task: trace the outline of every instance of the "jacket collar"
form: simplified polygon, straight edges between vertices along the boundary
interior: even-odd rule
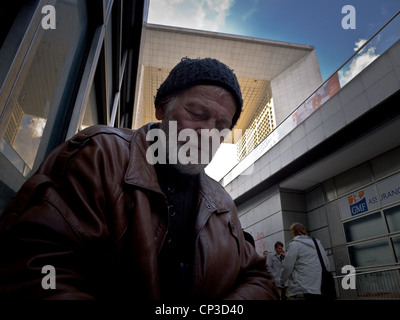
[[[154,166],[147,161],[146,156],[146,152],[151,143],[145,139],[148,131],[149,131],[154,123],[148,123],[139,129],[134,131],[131,142],[131,148],[129,162],[125,176],[125,183],[144,189],[161,194],[165,197],[160,187]],[[233,201],[230,198],[225,192],[220,184],[209,177],[208,177],[203,170],[199,177],[199,187],[201,196],[203,196],[207,202],[206,207],[213,212],[222,213],[230,210],[227,200]],[[221,191],[226,196],[221,196]]]
[[[132,185],[158,193],[163,194],[159,185],[156,173],[154,168],[146,159],[146,151],[150,145],[149,141],[146,141],[146,137],[147,133],[150,129],[152,122],[134,131],[132,136],[130,152],[128,165],[127,170],[125,174],[125,183]]]

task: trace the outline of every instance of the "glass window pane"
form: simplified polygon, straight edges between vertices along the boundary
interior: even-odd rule
[[[389,231],[389,232],[393,232],[400,231],[400,206],[396,206],[396,207],[391,208],[384,211],[385,216]]]
[[[92,85],[92,87],[90,91],[89,99],[87,104],[84,116],[84,118],[81,125],[80,130],[82,130],[93,125],[99,124],[98,119],[98,111],[96,99],[96,90],[94,85]]]
[[[345,223],[344,226],[347,242],[350,242],[368,238],[381,235],[386,232],[380,212],[370,215]]]
[[[40,29],[40,26],[30,26],[39,30],[23,65],[15,66],[22,69],[10,94],[4,114],[8,115],[2,118],[0,138],[0,163],[2,168],[7,168],[0,177],[0,185],[7,186],[16,192],[31,171],[38,164],[45,154],[49,142],[52,136],[57,135],[59,128],[54,125],[58,116],[65,113],[66,103],[72,91],[86,45],[87,30],[86,1],[70,0],[72,1],[57,1],[55,6],[56,12],[56,29]],[[0,193],[0,203],[7,202],[9,198]]]
[[[400,262],[400,236],[396,236],[398,237],[394,237],[391,239],[397,262]]]
[[[4,42],[5,38],[6,38],[11,27],[15,20],[22,5],[21,1],[1,1],[0,6],[0,48],[1,48]]]
[[[352,246],[348,247],[349,254],[351,263],[354,267],[363,267],[380,265],[384,265],[394,263],[393,258],[387,239],[381,239],[379,240],[370,242]]]

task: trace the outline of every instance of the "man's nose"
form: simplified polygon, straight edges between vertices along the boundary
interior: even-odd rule
[[[215,129],[219,131],[223,131],[226,129],[230,131],[229,124],[228,126],[224,120],[218,117],[210,117],[207,119],[205,119],[197,124],[200,129],[201,126],[201,129],[206,129],[210,130]]]
[[[216,124],[217,124],[215,119],[211,118],[200,122],[198,127],[198,131],[200,134],[202,129],[206,129],[211,130],[216,128]]]

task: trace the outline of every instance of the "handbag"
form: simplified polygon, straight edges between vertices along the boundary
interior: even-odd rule
[[[317,251],[321,266],[322,270],[321,292],[322,298],[322,299],[327,300],[334,300],[337,298],[336,295],[336,291],[334,279],[331,273],[327,270],[324,262],[322,258],[319,246],[316,241],[315,238],[311,237],[314,242]]]

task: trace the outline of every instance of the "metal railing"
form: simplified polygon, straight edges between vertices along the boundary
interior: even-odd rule
[[[319,91],[325,91],[331,86],[330,82],[335,83],[337,76],[339,83],[339,87],[334,92],[336,93],[364,69],[375,59],[381,55],[395,43],[400,40],[400,10],[390,19],[367,41],[360,45],[356,51],[320,86],[299,106],[284,120],[261,142],[248,154],[231,169],[219,182],[225,187],[241,174],[252,168],[253,164],[257,160],[287,135],[303,121],[311,115],[313,111],[308,105],[312,102],[313,98],[319,94]],[[364,62],[360,63],[364,54],[369,55],[368,63]],[[321,101],[321,104],[326,103],[332,96],[330,94],[326,100]],[[357,65],[357,68],[352,68],[352,65]]]
[[[334,276],[338,299],[339,300],[395,300],[400,299],[400,266],[395,267],[363,272],[356,272],[355,276],[355,287],[346,289],[342,282],[348,282],[348,275],[338,276]]]

